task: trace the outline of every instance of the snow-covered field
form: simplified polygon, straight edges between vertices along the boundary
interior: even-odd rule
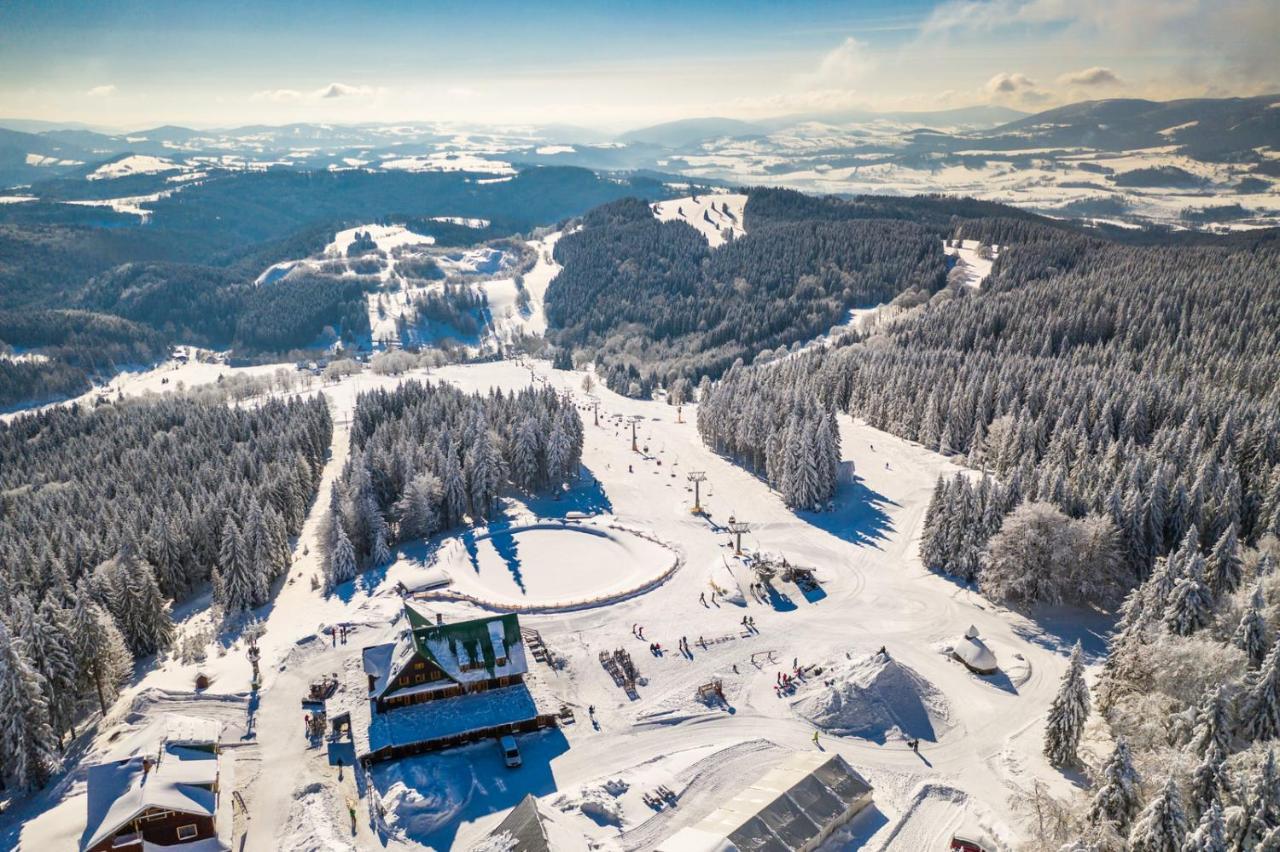
[[[294,555],[294,565],[271,605],[261,610],[263,691],[233,712],[252,733],[237,750],[237,787],[249,808],[244,850],[470,848],[529,792],[555,813],[557,823],[612,849],[643,849],[700,818],[791,749],[812,749],[813,718],[821,722],[819,747],[842,755],[875,786],[875,808],[830,841],[829,848],[915,849],[953,823],[978,815],[994,848],[1004,848],[1023,834],[1009,813],[1008,796],[1038,776],[1059,787],[1067,783],[1039,755],[1044,714],[1076,637],[1096,651],[1104,625],[1085,612],[1046,612],[1035,621],[1007,611],[921,568],[915,546],[936,476],[957,470],[950,460],[842,416],[842,456],[857,466],[859,481],[841,487],[833,512],[793,513],[758,479],[707,450],[697,437],[690,405],[682,420],[665,404],[624,399],[597,387],[602,422],[595,426],[577,372],[553,371],[544,362],[500,362],[439,368],[429,375],[475,391],[547,383],[580,399],[586,426],[583,479],[560,499],[508,499],[509,516],[553,521],[579,511],[642,531],[678,550],[685,560],[673,574],[646,592],[592,608],[520,616],[567,665],[539,672],[556,699],[576,709],[577,723],[522,740],[526,764],[508,771],[487,744],[383,766],[370,791],[334,766],[344,747],[308,748],[301,731],[298,696],[312,678],[332,672],[358,672],[360,647],[391,638],[399,602],[395,567],[367,573],[326,599],[310,582],[320,572],[316,539],[332,482],[346,461],[349,419],[358,391],[403,380],[366,373],[300,391],[325,394],[336,413],[332,455]],[[246,693],[251,672],[242,644],[231,635],[210,646],[202,662],[169,659],[145,672],[98,731],[93,756],[108,753],[112,734],[159,710]],[[527,579],[555,597],[589,584],[604,591],[624,563],[616,553],[530,537],[517,547]],[[70,779],[25,806],[13,845],[25,850],[62,849],[84,821],[83,784]],[[733,558],[724,524],[731,514],[752,524],[743,542],[748,555],[767,550],[816,569],[822,591],[807,594],[785,582],[770,600],[751,594],[747,563]],[[1005,673],[979,678],[941,652],[973,623],[989,641]],[[227,367],[189,364],[135,375],[118,387],[125,396],[165,389],[160,377],[212,380]],[[619,690],[597,660],[600,650],[629,649],[644,676],[635,701]],[[830,724],[831,693],[867,701],[878,711],[852,727]],[[205,601],[196,600],[177,613],[183,637],[209,630]],[[368,826],[367,795],[381,796],[392,832],[380,840]],[[641,794],[660,784],[679,792],[679,808],[654,812]],[[776,677],[796,664],[811,667],[794,695],[779,694]],[[686,471],[704,470],[703,516],[693,515]],[[715,678],[721,681],[728,706],[702,704],[695,688]],[[483,557],[480,577],[510,582],[507,560]],[[429,602],[450,621],[478,613],[470,603]],[[356,626],[349,643],[333,645],[323,628],[342,621]],[[624,417],[638,415],[641,452],[633,452]],[[205,696],[190,695],[197,670],[214,679]],[[346,799],[357,801],[357,829],[351,835]],[[867,663],[883,645],[893,668]],[[919,755],[904,744],[908,735],[922,737]],[[681,635],[690,642],[690,656],[674,653]],[[653,657],[646,647],[656,640],[667,652]],[[640,548],[636,571],[651,564]]]
[[[692,196],[653,203],[652,207],[655,216],[662,221],[680,220],[689,224],[699,231],[713,248],[726,242],[726,232],[730,232],[735,239],[745,233],[743,217],[747,196],[743,194],[705,194],[697,197]]]

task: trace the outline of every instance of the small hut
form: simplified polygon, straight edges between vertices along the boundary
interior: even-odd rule
[[[964,634],[952,647],[952,656],[961,662],[971,671],[980,675],[987,675],[994,674],[998,669],[998,664],[995,656],[982,640],[976,627],[971,625]]]

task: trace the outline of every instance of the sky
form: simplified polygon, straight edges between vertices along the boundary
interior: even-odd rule
[[[848,110],[932,110],[995,104],[1031,112],[1079,100],[1119,97],[1169,98],[1280,93],[1280,0],[899,0],[680,2],[485,2],[311,0],[296,2],[85,0],[0,0],[0,117],[74,122],[124,131],[171,123],[201,128],[298,122],[441,121],[482,124],[569,124],[616,131],[680,118],[718,116],[747,119]]]

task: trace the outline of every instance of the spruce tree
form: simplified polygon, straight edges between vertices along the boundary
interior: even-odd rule
[[[1255,669],[1260,667],[1268,652],[1267,626],[1264,614],[1265,603],[1263,598],[1261,581],[1255,585],[1248,605],[1232,637],[1232,643],[1246,654],[1250,668]]]
[[[1130,750],[1125,740],[1120,738],[1103,768],[1101,778],[1090,807],[1088,817],[1092,824],[1110,823],[1122,836],[1127,832],[1140,804],[1139,778],[1133,766]]]
[[[1169,596],[1163,618],[1164,626],[1173,634],[1187,636],[1208,624],[1212,616],[1212,601],[1209,590],[1202,579],[1203,558],[1197,553],[1192,553],[1182,563],[1182,575],[1176,582]]]
[[[415,476],[409,483],[404,495],[396,505],[396,510],[399,517],[398,540],[409,541],[430,537],[439,529],[440,519],[438,506],[440,498],[440,480],[428,471]]]
[[[1222,809],[1219,803],[1215,802],[1204,811],[1196,828],[1186,839],[1180,852],[1230,852],[1225,835],[1225,827]]]
[[[1171,776],[1164,786],[1135,820],[1129,835],[1129,852],[1181,852],[1187,833],[1188,825],[1181,798],[1175,781]]]
[[[1225,769],[1226,752],[1215,744],[1207,752],[1193,774],[1190,792],[1190,806],[1193,814],[1202,815],[1213,806],[1220,806],[1229,790],[1229,781]]]
[[[1077,749],[1090,709],[1088,687],[1085,681],[1081,647],[1078,641],[1073,649],[1068,668],[1062,679],[1059,690],[1050,707],[1046,726],[1044,752],[1052,764],[1059,767],[1073,766],[1078,762]]]
[[[1219,538],[1207,562],[1207,581],[1215,597],[1220,598],[1235,591],[1239,587],[1242,577],[1242,562],[1239,550],[1239,544],[1235,528],[1231,526]]]
[[[93,600],[86,581],[82,580],[76,591],[69,624],[71,634],[74,639],[73,654],[79,679],[83,684],[94,688],[102,714],[106,715],[108,702],[114,699],[120,686],[132,671],[132,660],[124,639],[111,616]]]
[[[326,563],[326,591],[330,592],[339,585],[355,578],[358,568],[354,548],[343,527],[340,517],[335,516],[332,520],[333,526],[333,542]]]
[[[1216,749],[1224,754],[1229,753],[1231,736],[1231,707],[1227,687],[1219,686],[1216,690],[1206,694],[1196,711],[1193,731],[1190,744],[1196,754],[1204,758],[1211,750]]]
[[[0,620],[0,762],[13,776],[19,787],[33,789],[44,785],[54,759],[55,739],[49,720],[49,708],[45,697],[43,679],[31,664],[23,640],[12,637],[7,627]]]
[[[1280,737],[1280,642],[1275,642],[1259,670],[1251,674],[1246,681],[1245,689],[1240,699],[1239,721],[1240,735],[1250,741],[1266,741]]]

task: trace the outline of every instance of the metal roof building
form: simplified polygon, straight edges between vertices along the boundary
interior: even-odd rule
[[[692,827],[681,829],[658,845],[656,852],[808,852],[817,848],[835,830],[872,801],[872,787],[840,755],[817,752],[795,752]]]

